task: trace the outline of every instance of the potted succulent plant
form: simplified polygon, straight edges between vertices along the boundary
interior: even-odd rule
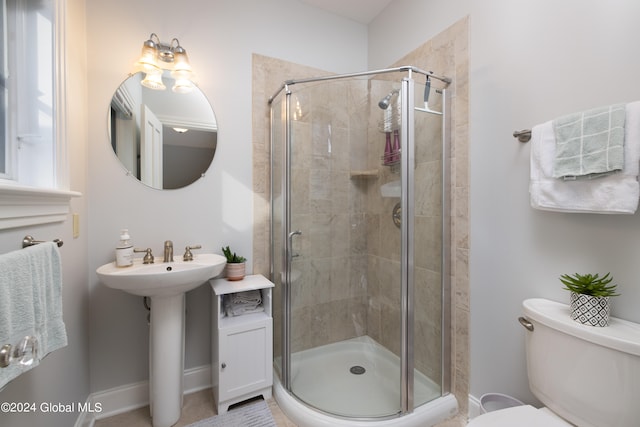
[[[227,280],[232,281],[242,280],[245,275],[245,266],[246,258],[242,257],[231,251],[229,246],[225,247],[222,247],[223,254],[224,254],[227,260],[226,270],[226,274]]]
[[[617,284],[610,284],[613,279],[609,272],[601,277],[597,274],[580,274],[576,273],[572,275],[565,274],[560,277],[560,280],[571,293],[570,302],[571,318],[580,323],[587,325],[604,327],[609,325],[610,307],[609,297],[617,296],[616,290]]]

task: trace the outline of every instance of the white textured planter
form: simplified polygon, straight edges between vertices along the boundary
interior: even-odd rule
[[[592,326],[604,327],[609,325],[610,309],[609,297],[597,297],[571,292],[570,301],[571,318],[579,323]]]
[[[226,274],[227,280],[231,281],[235,281],[242,280],[245,275],[245,262],[241,263],[226,263]]]

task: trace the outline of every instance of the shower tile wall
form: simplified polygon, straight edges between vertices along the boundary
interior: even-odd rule
[[[418,113],[415,117],[415,145],[416,149],[415,190],[415,261],[414,328],[415,368],[438,383],[441,376],[441,276],[442,182],[441,149],[442,133],[440,116]],[[401,301],[400,232],[393,222],[391,213],[399,197],[381,197],[380,186],[402,178],[394,167],[382,166],[380,157],[384,151],[385,134],[380,131],[383,114],[376,102],[392,90],[400,87],[396,77],[396,82],[375,80],[371,82],[372,101],[369,112],[369,169],[379,170],[378,179],[369,181],[368,192],[367,224],[369,301],[368,320],[368,334],[396,354],[400,354],[400,332]],[[431,107],[438,110],[442,107],[440,96],[434,93],[431,97]],[[422,87],[416,84],[415,100],[422,99]]]
[[[400,356],[401,340],[401,302],[400,231],[392,221],[392,211],[399,199],[395,197],[382,197],[380,187],[384,184],[401,179],[400,175],[392,171],[391,167],[383,166],[381,158],[385,148],[385,133],[380,131],[385,114],[376,103],[394,89],[400,89],[400,80],[404,75],[395,73],[381,77],[388,80],[371,80],[371,100],[368,110],[368,137],[369,143],[367,169],[379,171],[377,179],[367,181],[367,227],[369,296],[368,319],[368,335],[396,354]],[[396,97],[392,97],[389,109],[393,110],[396,103]]]
[[[254,54],[252,72],[253,108],[253,160],[254,228],[253,257],[253,273],[270,276],[270,213],[270,153],[271,149],[270,138],[270,109],[267,100],[281,87],[282,82],[294,76],[301,78],[326,74],[324,71],[272,58]],[[275,358],[281,357],[281,339],[282,327],[281,316],[274,313],[273,320],[274,344],[273,349]],[[276,285],[273,291],[273,308],[275,312],[281,309],[282,290],[279,281],[275,278]],[[282,246],[280,230],[276,230],[273,235],[277,248]],[[276,263],[280,264],[281,255],[277,250],[273,255]]]
[[[416,143],[415,196],[415,250],[414,329],[415,367],[437,383],[442,373],[441,365],[442,293],[442,208],[442,129],[440,117],[416,112],[415,139]],[[441,110],[442,105],[440,97],[431,95],[432,109]],[[417,95],[415,99],[423,99]]]
[[[293,259],[292,307],[292,351],[294,352],[366,334],[366,306],[367,302],[364,227],[364,193],[350,177],[352,144],[362,144],[366,139],[366,129],[362,125],[367,112],[361,109],[366,101],[366,82],[354,83],[336,81],[328,84],[297,88],[292,97],[296,117],[292,124],[293,155],[292,160],[292,228],[302,230],[304,234],[294,239],[294,251],[300,255]],[[356,152],[356,161],[363,156]]]
[[[298,333],[295,350],[313,345],[316,340],[334,341],[362,334],[368,334],[393,350],[399,348],[398,323],[399,281],[399,234],[389,218],[394,199],[379,200],[379,185],[389,178],[387,169],[374,182],[369,178],[351,179],[337,163],[334,176],[329,174],[332,165],[324,169],[301,168],[294,172],[311,187],[323,179],[332,179],[332,188],[338,186],[349,190],[336,196],[347,209],[339,213],[333,200],[330,206],[321,202],[326,195],[324,190],[301,201],[310,214],[305,219],[312,230],[307,237],[317,239],[327,238],[327,243],[320,251],[351,252],[349,257],[320,257],[322,261],[296,260],[296,267],[312,270],[316,280],[329,280],[331,291],[318,297],[324,300],[319,304],[313,293],[300,292],[297,298],[307,298],[307,324],[311,329]],[[468,19],[463,19],[391,66],[410,64],[452,77],[454,82],[449,88],[452,102],[451,145],[451,257],[452,309],[451,324],[452,346],[452,388],[458,400],[462,417],[445,425],[464,425],[464,415],[467,411],[469,363],[468,330],[468,147]],[[320,70],[253,54],[254,237],[253,272],[269,276],[269,266],[269,109],[266,101],[286,79],[316,76],[327,74]],[[416,367],[428,375],[435,369],[426,361],[438,356],[431,354],[438,347],[429,344],[438,328],[439,304],[435,304],[433,294],[440,284],[439,267],[428,264],[429,252],[440,245],[438,241],[419,248],[424,255],[416,259],[416,292],[414,300],[416,311]],[[332,144],[337,150],[350,148],[349,169],[365,169],[378,164],[383,145],[371,145],[366,158],[359,155],[363,152],[362,141],[370,144],[374,134],[378,144],[384,144],[374,124],[366,130],[369,138],[361,138],[356,126],[346,133],[332,127],[332,141],[349,139],[349,146]],[[417,231],[431,229],[438,220],[430,212],[431,200],[438,192],[416,194]],[[424,154],[424,163],[420,161],[416,173],[420,182],[431,182],[426,175],[440,173],[428,163],[429,154],[417,152],[419,158]],[[348,286],[343,279],[337,280],[338,273],[323,277],[329,262],[341,265],[337,270],[349,275]],[[333,321],[347,326],[338,335],[322,336],[322,331]],[[293,129],[312,138],[314,133],[313,124],[302,121]],[[274,352],[279,355],[280,321],[274,316]],[[333,220],[344,234],[324,235],[320,232]],[[384,88],[371,87],[373,100],[370,115],[389,84]],[[318,145],[327,133],[323,123],[315,129]],[[278,301],[280,288],[275,287],[274,301]],[[360,95],[354,95],[353,102],[360,103]],[[324,102],[327,111],[336,107]],[[360,88],[347,88],[356,93]],[[366,268],[366,281],[361,279]],[[331,301],[331,306],[319,307]],[[315,323],[318,318],[323,324]]]

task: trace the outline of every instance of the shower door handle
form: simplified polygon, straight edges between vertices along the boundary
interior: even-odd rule
[[[301,230],[298,230],[291,232],[288,234],[288,238],[289,242],[288,242],[290,258],[291,259],[299,256],[299,254],[297,253],[293,253],[293,246],[292,241],[294,236],[303,234]]]

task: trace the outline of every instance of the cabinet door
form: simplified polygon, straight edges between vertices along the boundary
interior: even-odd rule
[[[220,335],[219,390],[220,402],[255,391],[272,385],[272,332],[271,319],[267,318],[263,321],[221,330]]]

